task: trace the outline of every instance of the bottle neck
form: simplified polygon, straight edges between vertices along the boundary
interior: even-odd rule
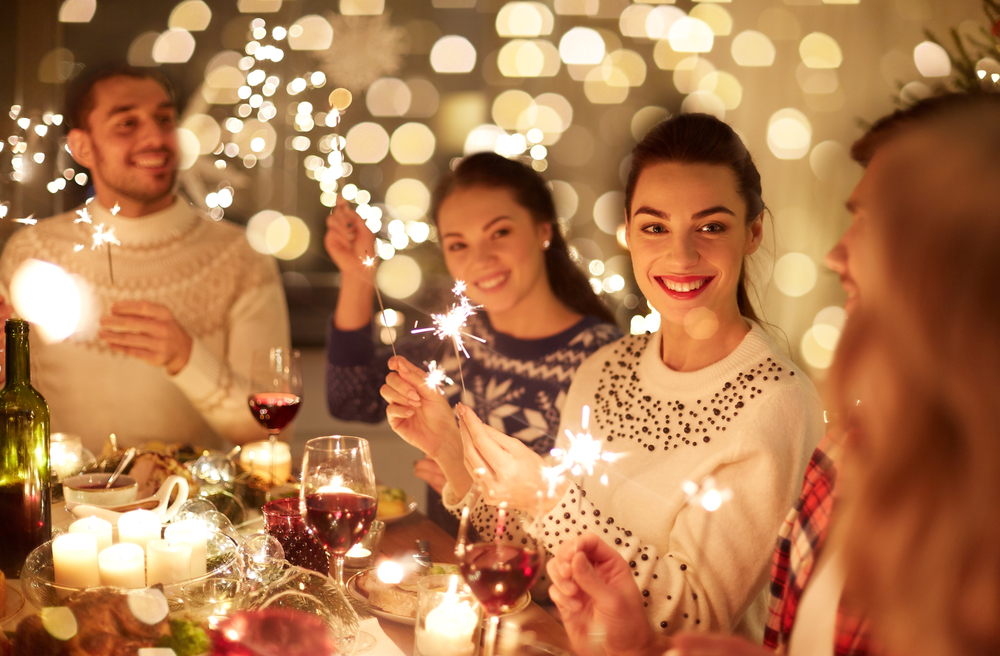
[[[29,343],[27,331],[7,329],[6,334],[6,345],[5,354],[7,387],[19,384],[30,384],[30,368]]]

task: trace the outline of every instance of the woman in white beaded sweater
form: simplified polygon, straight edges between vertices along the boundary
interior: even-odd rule
[[[568,480],[544,502],[548,510],[536,518],[531,532],[550,550],[588,530],[596,534],[623,555],[643,596],[648,620],[665,633],[694,628],[739,633],[761,641],[766,606],[765,587],[775,532],[797,496],[806,463],[823,432],[820,400],[812,384],[760,327],[746,291],[746,258],[760,246],[764,208],[759,175],[748,151],[732,129],[711,116],[689,113],[659,123],[635,148],[626,193],[627,238],[638,286],[662,318],[658,333],[627,337],[603,348],[583,363],[569,391],[559,433],[580,431],[583,406],[591,407],[590,433],[608,450],[621,456],[583,480]],[[494,513],[488,504],[503,502],[516,509],[535,508],[545,462],[518,442],[483,424],[469,408],[460,407],[467,465],[483,493],[470,515],[480,530],[490,530]],[[733,491],[730,501],[711,514],[681,489],[684,481],[703,484],[711,476],[716,487]],[[457,509],[473,500],[449,497],[446,487],[445,502]]]

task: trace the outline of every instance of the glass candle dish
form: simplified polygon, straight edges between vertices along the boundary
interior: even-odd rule
[[[373,566],[376,558],[380,552],[380,546],[385,530],[385,523],[376,519],[367,534],[345,554],[345,567],[358,570],[368,568]]]
[[[299,498],[276,499],[265,504],[262,509],[266,532],[276,538],[283,548],[286,560],[295,565],[327,575],[330,569],[328,552],[308,533],[299,509]]]
[[[242,592],[242,587],[239,580],[226,578],[214,578],[187,584],[182,589],[181,596],[186,610],[191,619],[201,622],[207,622],[214,629],[220,621],[239,609],[239,602]]]
[[[458,575],[436,575],[425,577],[419,582],[415,631],[414,656],[474,656],[478,655],[483,615],[483,609],[468,587]]]

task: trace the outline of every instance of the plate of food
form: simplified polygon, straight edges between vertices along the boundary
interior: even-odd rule
[[[393,488],[382,485],[377,485],[378,503],[376,519],[388,524],[401,520],[415,511],[418,506],[418,502],[400,488]]]
[[[377,617],[407,625],[414,626],[417,606],[417,584],[423,576],[411,571],[406,573],[399,584],[387,584],[377,578],[375,567],[358,572],[347,581],[347,589],[352,598],[365,604],[370,612]],[[434,563],[426,575],[447,574],[460,574],[458,565],[443,563]],[[530,592],[526,592],[511,609],[502,615],[509,615],[524,610],[531,602]]]

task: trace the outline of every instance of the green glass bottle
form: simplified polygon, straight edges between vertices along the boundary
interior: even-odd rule
[[[0,549],[0,567],[7,578],[18,578],[24,561],[31,551],[51,538],[50,476],[49,453],[49,413],[46,401],[30,384],[29,324],[21,319],[9,319],[6,323],[6,384],[0,392],[0,528],[4,535]]]

